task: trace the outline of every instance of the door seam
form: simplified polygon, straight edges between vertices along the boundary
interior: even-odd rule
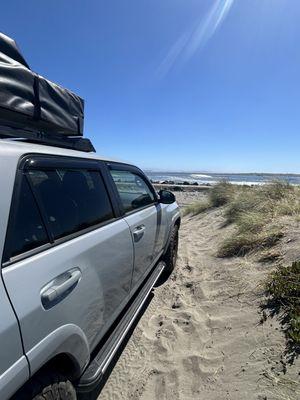
[[[135,266],[135,250],[133,234],[129,224],[125,218],[123,217],[122,219],[124,220],[128,227],[130,234],[132,243],[133,257],[133,262],[131,276],[130,285],[129,296],[131,295],[133,279],[134,272]]]

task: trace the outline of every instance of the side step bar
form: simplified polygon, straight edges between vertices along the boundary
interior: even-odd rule
[[[140,312],[150,293],[155,284],[161,275],[165,267],[164,263],[160,262],[155,268],[140,291],[139,292],[128,309],[122,317],[109,337],[83,374],[78,382],[77,387],[78,392],[87,392],[94,389],[99,383],[104,374],[117,351]]]

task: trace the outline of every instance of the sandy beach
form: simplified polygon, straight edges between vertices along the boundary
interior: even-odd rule
[[[167,282],[155,289],[153,298],[134,331],[127,345],[116,364],[100,395],[98,400],[154,400],[190,400],[194,399],[213,400],[300,400],[300,364],[298,358],[289,366],[286,351],[286,342],[277,317],[268,318],[262,323],[262,313],[260,307],[264,299],[262,284],[270,268],[270,264],[258,262],[256,257],[252,255],[230,258],[216,258],[216,250],[220,241],[232,233],[232,226],[225,227],[222,207],[193,217],[187,216],[183,218],[180,234],[180,244],[178,266]],[[284,260],[300,258],[300,231],[299,222],[295,222],[293,228],[293,240],[289,240],[289,235],[277,246]],[[178,203],[183,206],[206,195],[200,192],[176,192]]]

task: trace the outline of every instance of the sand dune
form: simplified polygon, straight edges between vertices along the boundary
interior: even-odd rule
[[[287,367],[283,356],[285,341],[277,321],[273,319],[261,324],[261,316],[259,306],[263,296],[261,283],[268,270],[269,266],[256,263],[252,258],[219,259],[215,257],[216,247],[223,236],[230,234],[231,228],[222,228],[223,218],[221,210],[217,209],[197,217],[184,218],[180,234],[180,250],[177,268],[167,283],[155,289],[154,298],[140,321],[98,399],[167,400],[187,400],[192,399],[215,400],[300,400],[299,370],[300,366],[298,361],[292,366]]]

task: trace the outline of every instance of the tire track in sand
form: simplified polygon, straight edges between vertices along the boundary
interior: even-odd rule
[[[135,330],[100,396],[99,400],[117,400],[121,399],[146,400],[188,400],[192,399],[219,400],[263,400],[279,400],[272,388],[273,382],[268,382],[264,378],[266,371],[275,371],[283,340],[280,331],[266,325],[259,325],[257,289],[266,272],[263,267],[247,259],[220,260],[215,257],[216,248],[223,237],[231,233],[231,228],[223,228],[223,218],[220,209],[194,218],[184,218],[180,232],[180,242],[178,264],[176,269],[167,283],[155,289],[154,297]],[[292,396],[292,392],[287,387],[283,389],[288,396]],[[285,397],[292,400],[298,397]],[[265,355],[272,354],[272,358]]]

